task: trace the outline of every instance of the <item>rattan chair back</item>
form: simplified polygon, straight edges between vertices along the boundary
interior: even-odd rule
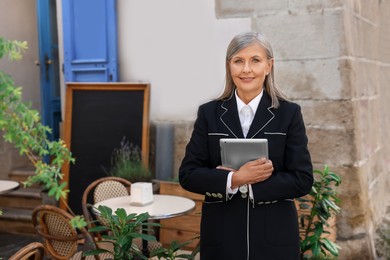
[[[45,249],[43,244],[39,242],[33,242],[29,244],[20,249],[9,258],[9,260],[42,260],[44,257],[44,249]]]
[[[89,185],[88,185],[83,194],[82,201],[82,208],[84,217],[88,224],[88,228],[95,226],[94,221],[98,220],[101,224],[105,225],[105,221],[97,216],[94,215],[92,209],[92,205],[107,199],[117,197],[130,195],[131,182],[125,179],[119,177],[111,176],[97,179]],[[102,236],[98,233],[96,233],[96,237],[100,240]]]
[[[52,256],[55,259],[71,259],[78,253],[81,255],[78,251],[79,241],[83,240],[84,243],[88,249],[95,249],[96,247],[92,238],[85,228],[80,228],[80,235],[72,226],[69,221],[74,217],[64,210],[52,205],[40,205],[33,210],[32,217],[32,221],[37,233],[43,238],[45,247],[48,254]],[[97,256],[92,259],[100,259]]]
[[[116,197],[124,196],[128,196],[129,194],[129,190],[131,183],[126,180],[121,180],[121,181],[109,179],[99,183],[96,187],[94,191],[94,203],[97,203],[104,200]]]

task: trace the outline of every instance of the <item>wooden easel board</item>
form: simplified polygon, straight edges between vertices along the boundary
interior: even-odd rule
[[[99,178],[106,176],[111,166],[111,156],[114,149],[119,147],[124,136],[128,142],[140,147],[142,152],[143,164],[148,165],[149,145],[149,111],[150,85],[145,83],[67,83],[64,128],[64,140],[76,160],[75,164],[68,164],[63,167],[64,179],[68,185],[69,192],[67,202],[71,209],[77,214],[81,214],[81,200],[83,192],[90,183]]]

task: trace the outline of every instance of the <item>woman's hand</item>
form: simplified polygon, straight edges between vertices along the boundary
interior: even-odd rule
[[[232,178],[232,188],[235,188],[245,184],[252,184],[264,181],[268,179],[271,176],[274,169],[273,166],[272,161],[264,158],[261,158],[256,160],[251,161],[241,166],[239,170],[234,172]]]

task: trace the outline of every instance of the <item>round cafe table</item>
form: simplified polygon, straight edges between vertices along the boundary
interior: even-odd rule
[[[153,202],[144,206],[138,206],[130,204],[131,199],[131,195],[129,196],[118,197],[105,200],[95,204],[93,208],[97,208],[100,204],[111,208],[115,212],[119,208],[123,208],[127,214],[134,213],[139,214],[147,212],[150,216],[149,219],[161,219],[170,218],[187,214],[192,212],[195,208],[195,202],[191,199],[179,196],[171,195],[153,194]]]
[[[108,206],[114,212],[119,208],[123,208],[126,212],[128,214],[134,213],[139,214],[143,213],[148,212],[150,220],[156,220],[170,218],[179,216],[191,213],[195,208],[195,202],[191,199],[179,196],[171,195],[154,194],[152,203],[142,206],[130,205],[131,195],[129,196],[118,197],[105,200],[98,203],[94,204],[94,210],[98,215],[99,213],[97,209],[100,205]],[[143,239],[143,253],[146,257],[149,255],[147,241]]]
[[[0,180],[0,194],[2,194],[10,192],[19,188],[20,184],[19,182],[10,180]]]

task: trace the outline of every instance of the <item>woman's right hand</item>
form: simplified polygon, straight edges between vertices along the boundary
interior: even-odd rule
[[[240,169],[233,174],[232,179],[232,188],[235,188],[245,184],[252,184],[264,181],[271,176],[274,169],[273,166],[272,161],[264,158],[260,158],[249,162],[240,167]]]

